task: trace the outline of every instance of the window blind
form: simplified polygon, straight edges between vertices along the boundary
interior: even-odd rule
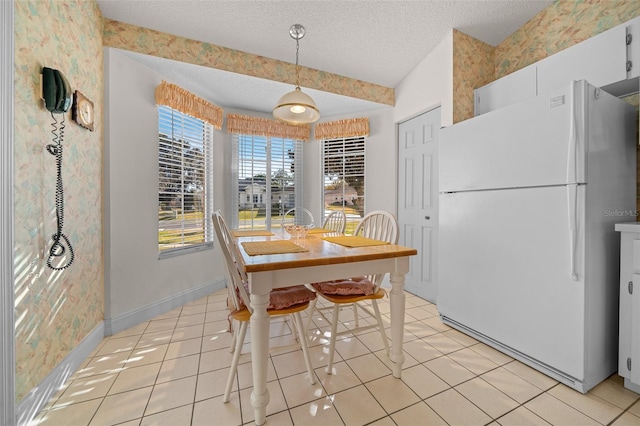
[[[212,163],[213,126],[208,123],[163,105],[158,105],[159,121],[159,197],[158,244],[161,257],[212,247],[213,239],[211,216],[213,211],[212,194],[213,182]]]

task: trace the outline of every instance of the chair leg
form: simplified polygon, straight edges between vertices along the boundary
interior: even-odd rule
[[[309,304],[309,308],[307,309],[308,313],[308,316],[304,330],[305,336],[308,336],[308,331],[313,318],[313,315],[315,311],[318,298],[317,296],[315,299],[311,300]]]
[[[359,328],[359,322],[357,310],[357,303],[353,303],[353,308],[354,320],[355,328]]]
[[[232,338],[229,349],[229,352],[233,353],[235,349],[237,337],[238,330],[237,330],[233,327],[234,323],[234,319],[230,319],[231,329],[231,334]]]
[[[248,324],[248,321],[242,321],[238,330],[238,335],[236,338],[236,343],[235,350],[233,356],[232,361],[223,399],[225,403],[229,401],[231,389],[237,372],[237,368],[243,345]]]
[[[389,356],[390,352],[389,344],[388,341],[382,320],[380,311],[376,300],[374,298],[372,301],[372,305],[375,313],[376,319],[378,323],[378,327],[385,347],[387,356]]]
[[[339,312],[339,305],[334,303],[333,318],[332,316],[331,331],[330,343],[329,354],[329,361],[327,369],[327,374],[332,374],[332,369],[334,357],[335,349],[336,337],[338,324]]]
[[[292,333],[294,340],[300,344],[299,337],[300,333],[299,332],[299,328],[298,323],[295,319],[292,314],[291,326]],[[289,317],[285,315],[285,322],[289,321]]]
[[[312,385],[315,384],[315,375],[312,367],[308,345],[307,338],[304,332],[302,325],[303,324],[300,312],[296,312],[292,315],[294,320],[293,322],[297,324],[296,327],[298,331],[299,339],[305,362],[309,375],[310,382]]]

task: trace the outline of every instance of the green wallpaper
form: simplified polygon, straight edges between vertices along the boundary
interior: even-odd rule
[[[15,197],[14,218],[15,246],[14,250],[16,335],[16,398],[19,402],[52,371],[103,319],[102,196],[102,114],[103,92],[102,33],[101,15],[95,0],[16,0],[15,5]],[[94,102],[97,120],[94,133],[82,128],[71,120],[70,110],[65,116],[63,167],[65,206],[64,232],[70,239],[75,252],[75,260],[71,267],[62,271],[53,271],[46,266],[47,256],[55,226],[55,188],[56,180],[55,157],[45,151],[45,145],[51,141],[52,118],[41,100],[40,75],[43,66],[59,69],[65,74],[73,90],[79,90]]]

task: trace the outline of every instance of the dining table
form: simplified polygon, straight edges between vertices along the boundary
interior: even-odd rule
[[[253,312],[250,318],[251,351],[253,386],[250,400],[254,410],[256,425],[265,424],[269,394],[267,386],[267,370],[269,350],[269,317],[267,310],[270,300],[270,293],[273,289],[336,279],[376,274],[389,273],[391,286],[390,293],[391,341],[390,360],[394,377],[400,378],[404,361],[403,340],[405,305],[404,282],[410,267],[410,257],[418,254],[416,249],[383,242],[349,246],[350,239],[335,233],[313,233],[301,238],[289,237],[282,229],[273,232],[241,233],[234,237],[242,257],[249,282],[250,302]],[[264,250],[255,251],[256,247]]]

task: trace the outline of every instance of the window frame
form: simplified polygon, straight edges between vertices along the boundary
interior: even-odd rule
[[[356,142],[357,145],[348,149],[342,149],[342,156],[331,156],[335,159],[339,158],[343,167],[342,179],[343,181],[346,174],[344,171],[348,162],[348,158],[356,155],[361,156],[362,178],[362,182],[363,191],[361,195],[357,194],[357,199],[361,199],[360,216],[356,218],[347,214],[347,225],[345,229],[345,234],[350,234],[355,228],[364,215],[366,204],[366,136],[352,136],[350,137],[328,138],[321,141],[321,171],[320,169],[322,183],[321,200],[322,215],[321,222],[323,222],[328,215],[325,202],[327,197],[326,190],[327,183],[326,180],[327,174],[325,173],[327,168],[327,143],[336,145],[341,144],[343,148],[350,143]],[[342,210],[345,210],[345,194],[343,185],[343,190],[341,202],[342,204]]]
[[[264,162],[264,171],[265,177],[263,193],[250,193],[253,201],[256,197],[261,200],[261,204],[265,204],[265,227],[256,227],[252,219],[250,227],[242,227],[242,229],[271,230],[278,227],[280,223],[273,220],[272,204],[282,200],[284,195],[285,205],[292,207],[302,207],[303,201],[303,173],[296,173],[294,167],[292,180],[293,184],[293,198],[292,203],[287,204],[287,200],[290,200],[290,194],[278,193],[273,193],[272,189],[274,185],[272,179],[275,171],[272,165],[276,162],[273,157],[274,151],[282,155],[282,168],[286,170],[287,163],[284,158],[285,152],[289,152],[286,145],[293,144],[293,164],[303,164],[303,150],[304,142],[290,138],[275,136],[264,136],[233,133],[232,138],[233,153],[232,158],[232,177],[231,188],[233,196],[231,221],[231,228],[238,229],[241,225],[239,215],[242,202],[240,198],[240,162],[242,158],[240,154],[241,143],[248,143],[257,144],[264,143],[266,152],[264,160],[252,160],[250,164]],[[262,171],[254,169],[253,176]],[[289,209],[282,206],[283,213]],[[252,180],[251,185],[256,184],[256,180]],[[274,144],[278,144],[277,150],[274,148]],[[255,149],[252,154],[255,159]]]

